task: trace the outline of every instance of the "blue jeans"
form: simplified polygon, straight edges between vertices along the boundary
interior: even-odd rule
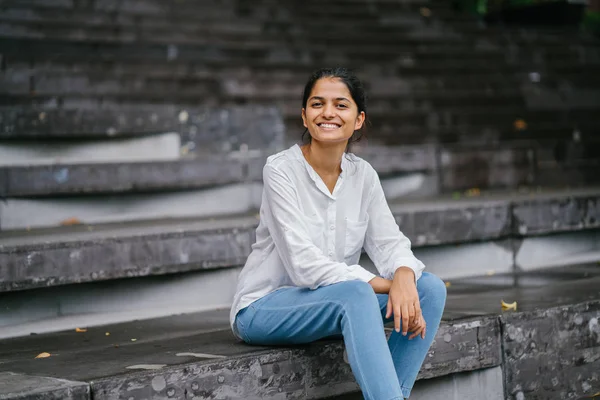
[[[409,341],[408,337],[394,331],[386,342],[383,324],[394,320],[385,318],[388,295],[375,293],[368,283],[361,281],[346,281],[312,290],[305,288],[282,288],[263,297],[238,312],[235,322],[235,330],[247,343],[259,345],[280,345],[308,343],[323,338],[342,335],[351,368],[366,400],[392,400],[408,398],[415,380],[438,329],[446,298],[446,288],[442,280],[425,271],[416,283],[423,315],[427,324],[427,331],[424,340],[419,336]]]

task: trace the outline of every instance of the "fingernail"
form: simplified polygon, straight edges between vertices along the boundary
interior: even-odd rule
[[[404,332],[403,331],[403,336],[406,336],[408,334]]]

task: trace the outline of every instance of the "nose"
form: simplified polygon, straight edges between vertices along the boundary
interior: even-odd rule
[[[335,108],[334,106],[330,104],[326,104],[323,109],[323,116],[326,118],[333,118],[335,115]]]

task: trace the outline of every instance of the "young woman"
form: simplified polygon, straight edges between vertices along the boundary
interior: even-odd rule
[[[301,117],[310,136],[307,144],[294,146],[268,158],[263,172],[264,188],[255,245],[241,273],[231,312],[233,334],[249,344],[274,345],[307,343],[326,337],[342,334],[351,368],[366,399],[387,400],[407,398],[438,328],[446,297],[446,287],[438,277],[423,271],[424,266],[412,253],[409,240],[401,233],[387,204],[377,173],[367,162],[347,152],[349,145],[357,138],[366,118],[366,97],[360,81],[344,68],[319,70],[311,76],[304,90]],[[375,265],[380,276],[375,275],[357,264],[363,247]],[[396,328],[387,342],[383,324],[393,321]]]

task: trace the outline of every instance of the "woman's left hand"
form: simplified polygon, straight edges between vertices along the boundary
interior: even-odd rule
[[[408,328],[411,333],[411,334],[408,339],[411,340],[416,337],[420,335],[422,339],[424,339],[426,334],[426,323],[423,316],[421,314],[421,317],[412,324]]]
[[[394,323],[396,332],[400,332],[400,326],[402,326],[402,335],[406,336],[410,325],[413,324],[421,318],[421,311],[419,297],[416,287],[414,271],[407,267],[401,267],[396,270],[389,293],[386,315],[388,319],[393,313],[394,319]]]

